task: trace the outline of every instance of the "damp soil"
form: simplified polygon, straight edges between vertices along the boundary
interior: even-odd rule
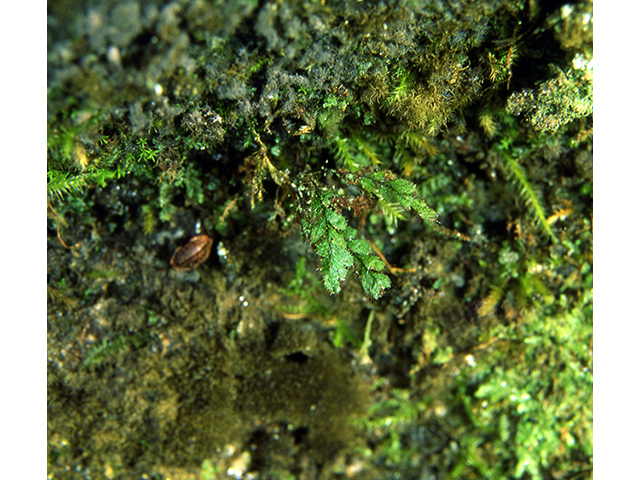
[[[460,245],[417,239],[406,257],[416,268],[395,279],[392,291],[376,303],[365,295],[356,278],[347,279],[339,296],[328,295],[321,283],[318,258],[294,228],[285,233],[273,228],[259,208],[251,211],[249,197],[241,207],[251,228],[230,228],[227,236],[213,233],[214,220],[196,208],[180,207],[170,221],[147,235],[139,226],[144,222],[136,202],[141,185],[133,178],[113,187],[90,189],[83,195],[81,208],[49,212],[48,235],[48,460],[50,478],[241,478],[340,478],[348,472],[361,478],[385,478],[383,435],[370,421],[371,408],[391,398],[397,389],[413,390],[420,385],[431,394],[443,389],[453,373],[428,365],[428,357],[421,358],[425,332],[436,327],[448,333],[450,343],[462,351],[471,345],[478,326],[464,317],[464,303],[439,301],[433,269],[455,268]],[[211,256],[194,270],[178,272],[169,264],[174,251],[205,230],[215,239]],[[416,424],[417,445],[423,445],[426,457],[439,454],[449,435],[440,426],[425,434],[425,424]],[[306,300],[286,289],[300,273],[300,265],[306,265]],[[370,326],[368,348],[362,348],[367,322]],[[301,308],[311,297],[315,308]],[[340,328],[349,338],[337,341]]]
[[[254,472],[264,468],[294,470],[304,468],[320,469],[334,461],[342,449],[355,446],[363,435],[354,420],[365,413],[370,402],[371,368],[363,365],[346,349],[338,349],[331,343],[327,326],[311,318],[287,318],[282,308],[282,272],[295,271],[293,261],[307,250],[299,239],[278,239],[277,252],[274,238],[243,235],[228,240],[222,256],[215,253],[197,269],[182,273],[171,268],[169,261],[173,250],[189,239],[180,219],[188,223],[195,217],[187,209],[163,230],[144,236],[136,227],[136,211],[128,208],[108,235],[109,226],[96,209],[89,209],[84,219],[68,219],[68,225],[92,224],[92,228],[61,231],[68,238],[76,236],[76,248],[66,248],[58,237],[54,222],[50,222],[48,236],[48,419],[50,470],[51,478],[154,478],[171,473],[171,478],[195,478],[206,460],[214,465]],[[92,191],[88,197],[127,196],[127,186],[110,192]]]

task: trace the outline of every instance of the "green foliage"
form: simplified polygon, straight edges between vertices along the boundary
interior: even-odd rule
[[[205,459],[201,465],[201,476],[203,480],[215,480],[217,477],[218,472],[219,474],[220,469],[217,465],[213,464],[209,459]]]
[[[134,143],[126,135],[119,135],[112,138],[104,136],[93,141],[81,142],[80,138],[87,133],[77,128],[71,129],[62,128],[57,132],[49,132],[48,141],[48,150],[47,187],[49,199],[63,200],[68,195],[79,195],[86,189],[96,186],[104,187],[113,180],[119,180],[130,174],[140,177],[153,177],[152,168],[159,160],[159,150],[148,146],[146,139],[139,138]]]
[[[412,91],[415,83],[414,75],[404,67],[400,67],[396,73],[397,83],[389,95],[386,100],[387,103],[393,105],[402,100]]]
[[[502,162],[507,178],[518,185],[520,195],[524,200],[525,204],[532,213],[534,218],[535,223],[547,236],[554,243],[558,241],[549,223],[540,198],[541,196],[539,190],[530,182],[524,169],[518,160],[525,159],[531,151],[518,147],[514,147],[514,137],[507,136],[494,144],[493,149],[497,156]]]
[[[419,478],[403,470],[428,466],[437,478],[566,478],[589,467],[591,450],[591,364],[583,345],[590,343],[591,315],[590,128],[592,109],[592,5],[583,1],[545,13],[536,2],[400,2],[391,9],[382,2],[246,2],[213,10],[200,1],[162,15],[161,22],[144,22],[132,15],[132,33],[118,34],[116,8],[101,16],[102,24],[70,37],[64,25],[88,25],[95,12],[70,9],[61,21],[53,4],[49,61],[47,186],[58,232],[50,227],[52,305],[88,304],[104,286],[83,284],[94,277],[108,282],[116,274],[112,262],[90,264],[108,249],[99,236],[109,235],[109,261],[125,250],[117,270],[132,277],[112,301],[126,302],[123,292],[136,288],[135,298],[165,300],[170,292],[184,292],[181,276],[165,275],[159,284],[156,263],[167,260],[172,247],[164,241],[199,217],[233,259],[201,274],[199,283],[214,287],[203,295],[219,308],[221,322],[207,322],[220,339],[234,338],[227,355],[232,363],[243,340],[235,319],[238,294],[225,304],[222,283],[262,296],[240,311],[295,330],[298,317],[330,328],[334,346],[349,344],[376,369],[387,388],[377,390],[368,428],[369,458],[335,455],[371,478],[383,478],[378,466],[393,468],[387,477]],[[85,359],[83,374],[114,360],[124,376],[133,373],[121,360],[144,342],[146,333],[120,335],[121,328],[94,346]],[[270,256],[280,247],[288,259],[300,248],[286,236],[296,223],[319,256],[320,277],[301,258],[289,286],[278,290],[272,282],[292,274]],[[473,238],[470,244],[424,235],[412,215],[438,230],[436,210],[447,214],[447,221]],[[256,469],[275,457],[307,461],[305,440],[271,457],[261,455],[270,448],[267,435],[256,442]],[[369,298],[390,297],[368,312],[363,344],[358,343],[369,303],[350,288],[336,296],[353,270]],[[180,295],[180,314],[189,330],[210,316],[188,311],[200,296]],[[74,453],[62,454],[60,465],[99,476],[105,468],[81,465],[94,451],[76,462]],[[187,425],[186,410],[201,382],[183,382],[179,421]],[[372,237],[392,262],[405,262],[394,274],[394,291],[381,255],[366,238]],[[52,340],[69,337],[60,310],[51,314]],[[216,457],[202,463],[202,477],[215,478],[226,470]],[[68,251],[59,245],[65,237],[91,239],[82,250]],[[65,382],[74,378],[66,361],[49,363]],[[190,355],[201,338],[191,332],[180,350]],[[154,38],[153,48],[140,48],[139,39]],[[160,235],[135,235],[135,225]],[[270,272],[267,283],[246,277]],[[189,374],[185,365],[174,368],[180,378]],[[475,367],[463,361],[473,351]],[[94,186],[123,187],[90,191]],[[157,358],[173,367],[173,358]],[[242,356],[254,361],[249,347]],[[74,261],[54,263],[66,255]],[[277,304],[278,316],[267,310]],[[327,356],[319,351],[310,361]],[[70,351],[60,340],[60,352]]]
[[[524,199],[527,206],[532,209],[535,215],[535,222],[553,242],[558,242],[557,237],[553,232],[549,223],[547,220],[545,212],[540,202],[539,195],[527,178],[522,168],[514,159],[507,155],[502,158],[506,161],[508,176],[517,180],[521,187],[520,194]]]
[[[81,173],[74,176],[71,172],[64,172],[57,170],[47,170],[47,189],[49,198],[56,197],[61,200],[67,195],[80,195],[86,187],[92,183],[91,180],[90,175]]]
[[[395,207],[402,212],[408,213],[412,210],[416,213],[426,222],[436,222],[438,215],[434,210],[427,206],[423,199],[417,195],[416,186],[411,182],[407,180],[397,178],[395,174],[387,170],[372,172],[368,169],[361,172],[351,173],[342,172],[344,178],[348,183],[356,185],[361,188],[367,193],[376,198],[378,202],[387,206]],[[398,214],[394,214],[394,218],[404,218]]]
[[[373,431],[377,431],[383,438],[382,447],[385,464],[390,467],[396,467],[408,462],[414,451],[403,436],[404,430],[417,422],[421,413],[430,407],[433,398],[429,397],[416,399],[410,398],[410,391],[402,389],[393,389],[386,399],[373,405],[369,411],[369,417],[366,422],[367,428]]]
[[[167,183],[164,183],[160,185],[159,194],[157,199],[160,209],[158,216],[161,221],[165,222],[169,221],[177,209],[177,208],[173,202],[173,197],[175,190],[171,184]]]
[[[417,194],[415,185],[406,180],[397,178],[392,172],[385,170],[376,172],[366,169],[359,172],[349,172],[343,169],[337,172],[347,184],[357,186],[364,194],[359,197],[350,197],[335,189],[315,187],[307,203],[299,202],[298,211],[301,218],[302,232],[320,256],[325,287],[333,294],[337,294],[341,289],[340,285],[345,279],[349,270],[353,267],[361,278],[362,285],[366,293],[376,299],[380,297],[385,289],[391,286],[388,276],[382,272],[385,266],[383,261],[374,253],[368,241],[357,238],[357,231],[348,225],[346,218],[341,213],[343,208],[353,209],[356,216],[362,215],[367,206],[371,207],[377,203],[385,213],[389,223],[395,223],[413,210],[426,222],[435,222],[437,215]]]
[[[463,406],[473,426],[471,435],[463,435],[461,454],[453,477],[466,478],[478,472],[487,478],[569,478],[580,473],[589,473],[593,446],[592,418],[593,412],[593,315],[592,236],[590,225],[585,221],[585,228],[576,231],[549,247],[550,255],[542,258],[536,253],[506,242],[498,252],[497,273],[500,279],[492,288],[481,309],[486,310],[503,298],[517,307],[519,314],[512,308],[504,307],[507,316],[520,318],[516,323],[496,324],[479,338],[482,345],[492,345],[488,352],[477,356],[477,366],[468,367],[458,379],[456,401]]]
[[[359,133],[351,132],[345,136],[336,136],[331,145],[334,156],[339,166],[345,168],[351,172],[355,172],[363,168],[370,167],[379,168],[389,166],[390,162],[384,159],[392,153],[385,142],[381,142],[369,133],[364,131]]]
[[[190,163],[185,170],[183,175],[174,183],[176,187],[184,186],[187,196],[191,201],[194,204],[198,205],[203,203],[204,199],[204,188],[202,184],[202,179],[194,165]]]
[[[482,472],[487,478],[503,478],[511,472],[514,478],[522,478],[526,473],[534,480],[549,478],[549,469],[553,468],[555,478],[566,475],[574,456],[592,455],[592,384],[593,380],[591,350],[592,322],[592,301],[590,293],[586,293],[570,310],[558,309],[555,305],[533,312],[525,318],[522,328],[498,327],[492,333],[506,343],[507,352],[500,350],[496,365],[490,368],[490,360],[486,359],[487,369],[475,373],[478,382],[474,398],[461,397],[474,424],[483,435],[464,439],[463,463],[474,465],[470,459],[478,457],[484,448],[483,441],[494,437],[493,454],[503,459]],[[459,380],[461,388],[468,379],[463,377]],[[560,305],[567,299],[560,299]]]
[[[350,171],[355,171],[363,165],[358,161],[356,156],[352,153],[351,148],[347,139],[340,137],[336,137],[333,142],[334,155],[338,161],[342,166]]]
[[[358,239],[356,230],[349,226],[345,218],[339,213],[333,210],[332,201],[336,197],[336,193],[330,190],[315,192],[307,209],[301,213],[303,217],[301,221],[303,234],[311,243],[321,258],[322,266],[321,270],[324,278],[324,285],[331,293],[336,294],[341,290],[340,283],[345,280],[347,273],[354,265],[361,277],[362,285],[366,293],[378,299],[386,288],[390,288],[390,279],[380,271],[384,268],[384,263],[374,254],[367,240]]]
[[[83,363],[86,368],[94,368],[99,366],[104,362],[111,358],[130,350],[132,348],[139,348],[147,343],[149,334],[148,330],[144,330],[133,335],[126,336],[121,335],[110,338],[104,338],[102,342],[92,348],[85,358]]]
[[[147,146],[147,143],[145,139],[142,138],[137,140],[137,144],[140,150],[139,149],[138,161],[146,161],[155,162],[157,159],[158,151]]]
[[[379,155],[371,145],[361,137],[355,134],[353,137],[360,150],[368,160],[370,166],[376,167],[379,166],[382,162]]]

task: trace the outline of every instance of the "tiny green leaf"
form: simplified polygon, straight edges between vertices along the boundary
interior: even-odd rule
[[[371,247],[369,243],[365,240],[361,239],[355,239],[350,241],[349,241],[348,245],[351,250],[354,254],[361,255],[371,255]]]
[[[335,212],[330,209],[326,209],[325,215],[329,223],[335,228],[339,230],[344,230],[347,226],[345,218],[341,215]]]
[[[312,243],[316,242],[325,236],[327,232],[327,223],[321,219],[311,230],[309,236]]]
[[[383,269],[385,265],[379,257],[372,255],[368,255],[370,256],[359,257],[362,262],[366,270],[374,270],[378,271]]]
[[[377,299],[381,297],[384,289],[391,287],[390,279],[384,274],[371,271],[367,271],[362,277],[362,284],[364,289],[366,293]]]
[[[401,179],[396,179],[390,182],[389,181],[389,186],[397,192],[402,195],[412,195],[415,193],[416,189],[415,185],[407,180]]]

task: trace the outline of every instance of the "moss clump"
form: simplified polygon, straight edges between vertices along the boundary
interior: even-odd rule
[[[508,98],[507,111],[514,115],[524,115],[527,120],[536,130],[544,132],[555,132],[561,127],[577,119],[582,119],[592,114],[593,104],[593,85],[590,78],[592,70],[591,62],[587,64],[584,57],[577,56],[574,63],[582,69],[578,70],[573,68],[566,74],[555,67],[555,78],[541,84],[536,91],[527,90],[513,94]]]

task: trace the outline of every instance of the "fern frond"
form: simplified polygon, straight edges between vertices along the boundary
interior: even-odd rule
[[[83,362],[84,366],[90,368],[99,366],[103,361],[109,357],[116,356],[121,353],[127,351],[129,348],[129,344],[125,336],[119,336],[111,339],[104,338],[101,344],[96,345],[87,355]]]
[[[546,215],[539,198],[539,194],[527,178],[524,169],[508,153],[504,152],[501,157],[506,168],[507,176],[518,183],[520,187],[520,195],[524,200],[526,205],[533,214],[536,225],[556,244],[557,238],[553,232],[549,223],[547,220]]]
[[[143,205],[142,209],[143,223],[143,233],[148,234],[152,233],[154,228],[155,218],[151,206],[147,204],[148,205]]]
[[[374,150],[361,138],[359,136],[355,136],[354,139],[364,154],[369,160],[373,166],[379,166],[382,162],[378,157]]]
[[[383,200],[379,199],[377,203],[381,210],[385,218],[387,225],[394,227],[397,225],[398,220],[404,220],[407,218],[403,215],[406,210],[398,203],[389,203]]]
[[[351,173],[344,175],[345,180],[350,183],[356,184],[366,192],[376,197],[379,201],[383,201],[391,205],[399,205],[407,212],[414,210],[424,221],[434,222],[437,218],[437,214],[434,210],[427,206],[423,199],[417,194],[416,187],[413,183],[407,180],[397,178],[395,174],[387,170],[377,172],[365,171],[357,173]]]
[[[321,191],[317,190],[314,194],[308,207],[300,210],[302,214],[301,224],[303,233],[313,246],[321,258],[321,267],[325,287],[333,294],[339,293],[341,289],[340,284],[344,281],[349,270],[354,266],[361,279],[362,285],[366,293],[376,299],[380,297],[385,289],[391,286],[389,278],[381,272],[385,265],[372,250],[370,244],[365,240],[356,238],[356,230],[347,225],[347,221],[343,216],[332,209],[331,200],[335,195],[331,190]]]
[[[409,177],[413,171],[414,163],[414,156],[405,148],[401,144],[396,144],[396,149],[394,153],[394,161],[399,167],[404,177]]]
[[[494,138],[497,132],[497,126],[495,121],[493,117],[489,111],[482,111],[479,116],[479,123],[482,128],[489,139]]]
[[[350,151],[347,138],[338,137],[333,141],[333,146],[334,154],[338,162],[341,166],[346,168],[352,172],[358,170],[359,166],[356,162],[355,158]]]
[[[312,245],[321,258],[321,267],[325,287],[333,294],[340,292],[340,283],[344,281],[349,270],[353,267],[360,277],[362,285],[366,293],[377,300],[391,284],[389,277],[382,272],[386,264],[374,251],[374,247],[366,240],[357,238],[357,231],[348,225],[341,213],[342,208],[350,208],[354,205],[371,205],[380,204],[388,222],[392,223],[413,209],[424,221],[435,222],[438,214],[429,207],[417,193],[416,186],[409,181],[397,178],[395,174],[387,170],[374,172],[367,167],[358,172],[350,172],[346,169],[341,169],[335,172],[348,184],[358,187],[364,194],[354,199],[345,195],[343,190],[332,188],[320,188],[310,176],[308,185],[291,186],[297,191],[298,199],[297,209],[300,216],[303,235]]]
[[[415,153],[419,154],[424,149],[430,157],[437,153],[437,149],[430,141],[426,135],[419,131],[404,131],[398,138],[398,140],[410,148]]]
[[[83,365],[88,368],[94,368],[99,366],[106,360],[128,351],[132,348],[139,348],[147,342],[149,334],[147,330],[142,331],[129,336],[122,335],[110,338],[104,338],[102,343],[93,347],[84,360]]]

